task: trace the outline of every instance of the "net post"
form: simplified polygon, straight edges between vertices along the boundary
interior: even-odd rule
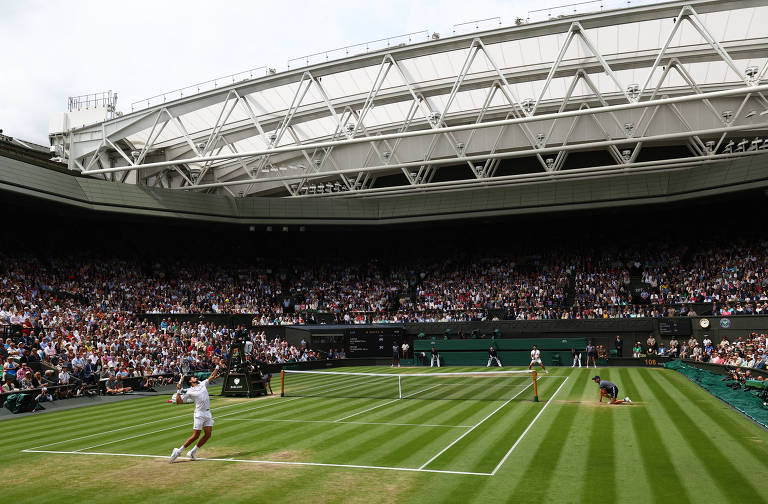
[[[284,387],[285,373],[284,369],[281,369],[280,373],[281,375],[281,397],[284,397]]]
[[[398,375],[398,399],[402,399],[402,393],[401,380],[402,376],[400,375]]]
[[[537,379],[537,371],[533,369],[532,374],[533,383],[534,397],[534,402],[539,402],[538,394]]]

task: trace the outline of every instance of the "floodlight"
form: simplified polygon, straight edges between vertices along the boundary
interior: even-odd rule
[[[759,68],[756,66],[748,66],[745,70],[745,75],[747,79],[747,82],[752,83],[756,83],[758,79],[759,73]]]
[[[638,84],[634,83],[628,86],[626,91],[631,101],[635,102],[639,98],[640,92],[640,88]]]
[[[535,102],[532,98],[527,98],[522,101],[521,105],[523,110],[526,115],[530,115],[533,111],[535,106]]]

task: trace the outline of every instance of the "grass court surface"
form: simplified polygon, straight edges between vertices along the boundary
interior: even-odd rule
[[[5,502],[175,502],[192,499],[196,502],[383,502],[478,502],[676,502],[768,502],[768,433],[675,372],[661,369],[631,368],[601,368],[599,375],[618,384],[621,398],[628,394],[635,402],[632,406],[599,404],[593,369],[556,368],[539,379],[540,402],[534,403],[529,377],[510,377],[508,395],[488,394],[486,386],[477,386],[477,393],[446,399],[417,393],[432,386],[428,379],[418,386],[408,383],[413,395],[402,400],[389,397],[382,384],[352,387],[358,396],[377,395],[381,397],[272,397],[258,400],[222,398],[212,386],[213,439],[199,451],[200,461],[181,459],[169,466],[167,456],[191,434],[193,405],[166,405],[166,397],[152,397],[0,421],[2,427],[0,472]],[[338,388],[348,385],[333,378],[288,376],[288,393],[292,386]],[[429,369],[343,368],[349,372],[426,373]],[[477,371],[481,368],[443,368],[439,371]]]

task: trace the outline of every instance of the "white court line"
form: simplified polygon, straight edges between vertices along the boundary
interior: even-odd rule
[[[469,429],[434,456],[431,458],[421,466],[418,468],[421,470],[428,465],[462,439],[501,409],[532,385],[532,382],[522,389],[512,397]]]
[[[177,418],[188,417],[189,411],[181,414],[147,422],[144,422],[123,427],[77,437],[65,440],[48,443],[31,448],[36,449],[58,445],[113,433],[145,426],[148,425],[172,420]],[[219,411],[239,406],[248,405],[251,401],[244,400],[235,404],[221,406],[217,406],[216,410]],[[278,400],[276,395],[273,399],[274,402],[270,401],[270,405],[275,404],[282,404],[292,399],[288,399]],[[328,390],[338,390],[343,388],[347,388],[356,384],[348,386],[330,389]],[[321,388],[328,385],[320,385],[306,390],[312,390],[316,388]],[[239,413],[252,410],[252,408],[247,408],[235,413]],[[217,415],[216,419],[221,416],[230,416],[228,415]],[[302,397],[297,397],[293,399],[298,399]]]
[[[77,437],[71,439],[49,443],[37,446],[31,449],[37,449],[80,440],[121,431],[126,430],[175,419],[176,418],[187,417],[190,413],[188,412],[181,414],[147,422],[144,422],[110,430]],[[217,407],[217,410],[221,410],[244,405],[249,403],[246,401],[245,401],[234,404]]]
[[[468,428],[472,425],[458,425],[436,424],[399,423],[377,422],[361,422],[357,421],[341,422],[334,420],[310,420],[288,419],[275,419],[253,418],[227,418],[227,420],[241,421],[268,422],[306,423],[331,423],[367,425],[378,425],[401,426],[432,427],[461,428]]]
[[[570,376],[566,376],[563,382],[538,413],[519,437],[513,445],[494,469],[491,473],[491,475],[495,475],[496,473],[502,465],[508,458],[512,452],[518,445],[523,438],[529,431],[532,427],[535,422],[549,405],[563,386],[564,386]]]
[[[198,457],[196,461],[207,461],[230,462],[281,465],[316,466],[365,469],[372,469],[396,471],[417,472],[423,472],[464,475],[489,476],[493,475],[489,473],[456,471],[401,467],[375,466],[308,462],[278,461],[225,458],[206,458]],[[65,454],[107,456],[144,458],[169,459],[167,455],[132,454],[126,453],[92,452],[68,451],[58,451],[25,449],[21,452],[32,453]],[[185,459],[190,460],[186,457],[179,457],[179,459]]]
[[[88,450],[99,447],[121,442],[140,437],[148,436],[157,433],[188,426],[188,422],[183,424],[179,424],[150,432],[146,432],[115,440],[110,441],[79,449],[74,451],[76,452]],[[302,399],[298,397],[296,398],[290,398],[277,402],[271,402],[271,403],[228,413],[223,415],[217,415],[214,419],[233,415],[255,410],[261,409],[279,404],[283,404],[286,402]]]
[[[302,396],[305,392],[319,388],[325,387],[329,384],[326,383],[321,385],[308,388],[310,389],[300,390],[294,393],[297,395],[293,397],[316,397],[314,396]],[[349,385],[327,389],[330,391],[340,390],[357,386],[360,386],[364,379],[360,378],[361,381],[357,381]],[[291,394],[289,391],[288,395],[290,398]]]
[[[398,401],[422,392],[433,389],[441,385],[442,384],[438,384],[418,391],[407,395],[387,402],[364,410],[344,417],[339,419],[335,420],[335,422],[340,422],[347,419],[387,405]]]

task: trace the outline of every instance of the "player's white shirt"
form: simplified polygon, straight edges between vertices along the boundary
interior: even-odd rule
[[[208,379],[204,380],[194,387],[189,388],[186,393],[182,395],[182,401],[186,402],[188,398],[194,400],[195,404],[194,416],[210,415],[210,401],[209,394],[207,390]]]
[[[534,361],[539,361],[540,359],[540,351],[537,349],[531,351],[531,360]]]

